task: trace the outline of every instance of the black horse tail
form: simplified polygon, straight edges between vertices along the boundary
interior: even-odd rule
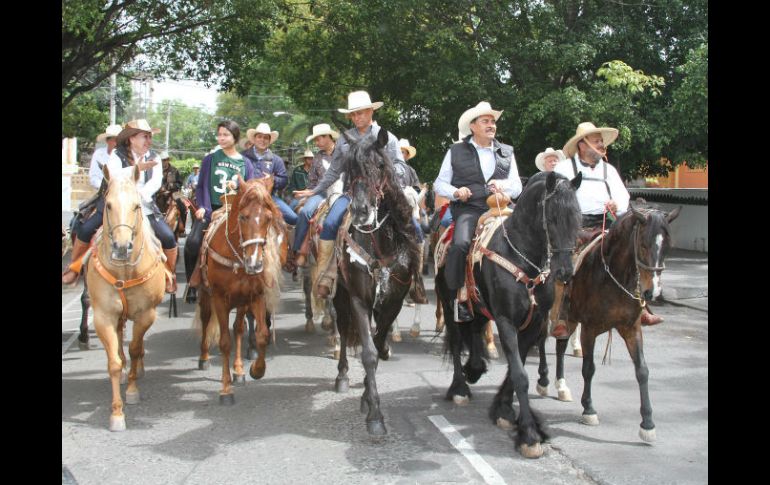
[[[475,383],[487,370],[487,363],[485,359],[483,334],[486,323],[486,318],[481,324],[477,318],[472,322],[460,325],[463,336],[463,345],[469,350],[469,357],[466,363],[463,367],[463,372],[466,378],[469,383]]]

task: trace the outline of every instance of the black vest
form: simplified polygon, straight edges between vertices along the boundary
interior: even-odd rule
[[[472,135],[470,135],[460,142],[453,144],[450,149],[451,154],[452,178],[450,183],[455,187],[468,187],[472,193],[468,202],[452,201],[452,210],[460,204],[477,208],[483,210],[487,209],[486,199],[490,194],[487,188],[487,181],[484,177],[476,149],[470,142]],[[493,149],[496,162],[495,171],[489,180],[496,179],[506,179],[509,175],[513,154],[513,147],[493,140]]]

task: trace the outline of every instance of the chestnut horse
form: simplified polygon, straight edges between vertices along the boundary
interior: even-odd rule
[[[640,315],[645,304],[661,294],[661,273],[665,267],[664,260],[671,243],[669,225],[679,214],[680,207],[668,213],[651,208],[638,209],[629,204],[630,210],[616,221],[602,240],[587,251],[569,286],[571,287],[563,305],[561,314],[566,316],[568,328],[571,334],[579,322],[582,327],[580,338],[583,349],[582,371],[584,386],[581,402],[584,409],[581,422],[588,425],[599,425],[598,417],[592,401],[591,384],[595,371],[594,350],[596,337],[615,328],[623,339],[634,364],[641,400],[641,421],[639,435],[643,441],[652,442],[656,437],[648,388],[648,370],[643,351],[643,342]],[[567,339],[557,340],[557,382],[565,388],[563,365]]]
[[[222,388],[220,392],[220,404],[235,404],[231,382],[245,383],[245,376],[241,354],[241,346],[244,329],[244,317],[248,310],[255,318],[258,356],[250,367],[251,378],[258,379],[264,376],[266,369],[265,356],[269,333],[266,321],[266,311],[273,312],[278,300],[282,265],[286,258],[287,243],[283,218],[265,186],[266,179],[253,179],[247,182],[239,177],[237,191],[225,205],[221,219],[212,221],[206,241],[202,249],[207,251],[207,262],[201,267],[203,282],[198,297],[198,306],[195,319],[200,321],[202,328],[201,352],[198,369],[209,368],[209,339],[218,337],[222,360]],[[229,314],[233,308],[237,308],[235,327],[235,357],[233,365],[234,375],[232,379],[229,368],[231,344],[228,322]],[[211,335],[206,335],[209,324],[215,326]]]
[[[93,321],[96,332],[105,349],[113,395],[110,422],[110,431],[124,431],[126,426],[120,389],[121,374],[126,361],[123,349],[123,335],[126,319],[133,320],[133,334],[129,348],[131,364],[126,391],[126,404],[135,404],[139,402],[139,391],[135,381],[144,374],[144,335],[156,319],[156,307],[162,300],[165,293],[165,278],[170,277],[163,264],[161,247],[148,222],[143,216],[139,195],[135,184],[141,172],[135,167],[132,177],[124,177],[117,174],[111,177],[106,166],[103,171],[107,186],[102,231],[96,241],[94,250],[86,265],[86,282],[93,311]]]

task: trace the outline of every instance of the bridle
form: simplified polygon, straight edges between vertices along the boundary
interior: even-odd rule
[[[364,183],[375,193],[374,216],[374,223],[372,229],[362,229],[368,225],[351,224],[358,231],[365,234],[371,234],[378,230],[388,218],[390,214],[388,212],[382,220],[378,220],[378,214],[379,204],[384,195],[383,190],[385,183],[385,179],[383,178],[379,185],[370,184]],[[353,193],[352,195],[353,188],[358,181],[361,180],[367,181],[361,175],[351,182],[347,193],[353,200]]]
[[[244,241],[242,232],[242,228],[240,218],[237,218],[237,224],[239,239],[238,247],[242,250],[241,254],[237,251],[230,240],[229,221],[232,204],[227,204],[225,212],[225,239],[232,252],[238,260],[238,263],[233,263],[234,270],[237,270],[239,264],[246,272],[246,248],[249,246],[254,244],[263,246],[262,255],[264,252],[264,246],[266,243],[266,239],[261,237],[254,238]],[[262,214],[264,207],[260,205],[255,220],[259,225],[259,219]],[[241,200],[248,192],[241,195]]]
[[[118,224],[114,226],[110,223],[110,219],[109,215],[110,211],[109,206],[105,203],[104,211],[107,216],[107,234],[110,241],[114,246],[115,240],[113,234],[116,229],[122,227],[126,227],[130,229],[131,233],[131,241],[135,240],[137,232],[137,227],[140,222],[140,217],[141,205],[135,208],[134,211],[135,216],[133,225],[125,224]],[[110,251],[109,255],[110,263],[116,266],[136,266],[141,260],[144,247],[144,238],[142,238],[141,245],[136,257],[134,261],[126,260],[127,261],[113,259]]]

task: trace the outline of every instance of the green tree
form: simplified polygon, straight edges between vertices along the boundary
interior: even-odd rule
[[[153,141],[156,150],[165,149],[165,130],[168,113],[170,107],[169,153],[176,158],[188,158],[192,156],[200,160],[217,144],[215,133],[216,125],[219,119],[200,108],[187,106],[181,100],[172,100],[156,104],[148,116],[148,121],[152,127],[156,127],[162,130],[159,134],[155,135]]]

